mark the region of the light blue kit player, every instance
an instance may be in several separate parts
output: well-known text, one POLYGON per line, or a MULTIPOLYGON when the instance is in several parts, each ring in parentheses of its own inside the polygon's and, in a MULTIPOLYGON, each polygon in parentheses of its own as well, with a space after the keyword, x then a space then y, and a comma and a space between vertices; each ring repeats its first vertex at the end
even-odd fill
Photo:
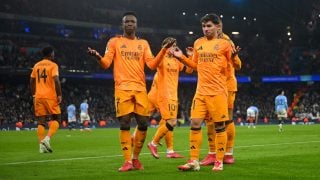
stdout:
POLYGON ((288 106, 287 103, 287 98, 284 94, 284 90, 280 90, 278 94, 275 99, 275 110, 277 117, 279 121, 279 132, 282 132, 283 130, 283 124, 285 119, 287 119, 288 106))

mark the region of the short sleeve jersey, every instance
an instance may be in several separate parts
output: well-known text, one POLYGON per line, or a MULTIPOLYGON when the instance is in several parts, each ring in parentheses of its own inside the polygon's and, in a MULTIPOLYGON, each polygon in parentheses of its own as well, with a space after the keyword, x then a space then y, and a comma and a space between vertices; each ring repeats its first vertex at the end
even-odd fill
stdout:
POLYGON ((31 78, 35 78, 35 84, 36 82, 35 91, 35 98, 55 99, 57 99, 57 94, 56 94, 54 77, 59 75, 58 67, 57 64, 47 59, 43 59, 34 65, 31 75, 31 78))
POLYGON ((107 46, 105 54, 101 61, 102 67, 109 67, 113 60, 114 62, 114 71, 115 89, 122 90, 127 90, 146 91, 145 75, 144 68, 146 61, 153 60, 154 57, 147 41, 142 39, 134 38, 136 39, 130 39, 120 36, 111 38, 107 44, 107 46))
POLYGON ((179 72, 183 69, 184 65, 175 58, 167 54, 164 57, 163 61, 162 61, 157 69, 158 79, 158 98, 162 99, 164 98, 166 99, 177 100, 178 98, 177 92, 178 88, 179 72))
POLYGON ((210 95, 227 94, 227 82, 226 84, 227 76, 227 66, 231 59, 231 46, 229 42, 223 39, 216 39, 208 40, 205 36, 196 40, 194 44, 194 52, 192 60, 197 63, 198 79, 197 87, 196 92, 202 95, 210 95))

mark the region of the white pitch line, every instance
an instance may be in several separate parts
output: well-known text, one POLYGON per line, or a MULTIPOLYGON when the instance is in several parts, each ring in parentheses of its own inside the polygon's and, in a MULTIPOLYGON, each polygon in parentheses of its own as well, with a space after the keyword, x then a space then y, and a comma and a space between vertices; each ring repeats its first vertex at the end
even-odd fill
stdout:
MULTIPOLYGON (((81 160, 92 159, 107 158, 122 157, 122 155, 111 155, 109 156, 100 156, 88 157, 70 158, 57 159, 47 160, 29 161, 16 162, 6 163, 0 164, 1 165, 18 165, 22 164, 41 163, 53 162, 66 161, 81 160)), ((237 146, 235 147, 236 149, 241 148, 260 147, 271 146, 287 145, 298 144, 319 143, 320 143, 320 141, 309 141, 307 142, 295 142, 285 143, 267 144, 255 145, 241 146, 237 146)), ((139 155, 150 155, 150 153, 142 153, 139 155)), ((179 151, 175 151, 177 152, 181 152, 190 151, 188 150, 183 150, 179 151)), ((161 154, 167 153, 165 152, 158 152, 161 154)), ((205 150, 209 150, 207 149, 201 149, 201 151, 205 150)))

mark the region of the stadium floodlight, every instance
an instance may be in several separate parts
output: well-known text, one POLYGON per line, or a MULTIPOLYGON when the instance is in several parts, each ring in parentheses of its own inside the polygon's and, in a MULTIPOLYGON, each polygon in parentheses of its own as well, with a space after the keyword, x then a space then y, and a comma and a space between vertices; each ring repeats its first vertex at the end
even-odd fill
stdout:
POLYGON ((232 34, 234 35, 238 35, 241 34, 237 31, 233 31, 232 34))

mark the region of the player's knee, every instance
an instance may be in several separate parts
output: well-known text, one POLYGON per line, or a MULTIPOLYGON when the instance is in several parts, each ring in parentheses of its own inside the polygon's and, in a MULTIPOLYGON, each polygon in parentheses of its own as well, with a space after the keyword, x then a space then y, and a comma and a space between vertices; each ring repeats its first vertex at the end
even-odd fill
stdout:
POLYGON ((169 131, 173 131, 174 127, 172 125, 167 122, 166 121, 166 126, 169 131))
POLYGON ((216 133, 218 133, 225 132, 226 131, 225 124, 224 122, 216 122, 214 123, 215 125, 215 129, 216 133))
POLYGON ((120 125, 120 130, 130 130, 130 116, 128 115, 126 115, 118 118, 120 125))
POLYGON ((191 127, 194 128, 201 128, 201 127, 203 120, 199 119, 191 119, 191 127))
POLYGON ((59 123, 61 123, 61 114, 53 114, 52 116, 52 120, 54 120, 58 122, 59 123))
POLYGON ((175 119, 169 119, 166 121, 166 125, 167 124, 169 125, 166 127, 168 127, 169 130, 172 131, 175 126, 176 128, 177 122, 179 120, 175 119), (171 126, 169 127, 171 128, 169 128, 168 126, 171 126))
POLYGON ((136 119, 138 126, 138 130, 142 131, 146 131, 148 127, 148 122, 149 118, 148 116, 144 116, 136 115, 136 119))
POLYGON ((38 127, 39 126, 47 127, 46 126, 45 123, 46 125, 45 121, 40 121, 40 119, 37 123, 38 127))
POLYGON ((36 118, 37 121, 37 125, 40 125, 44 127, 46 126, 46 117, 45 116, 41 116, 36 118))
POLYGON ((191 126, 191 130, 196 131, 200 131, 201 129, 201 127, 196 127, 198 128, 192 127, 191 126))

